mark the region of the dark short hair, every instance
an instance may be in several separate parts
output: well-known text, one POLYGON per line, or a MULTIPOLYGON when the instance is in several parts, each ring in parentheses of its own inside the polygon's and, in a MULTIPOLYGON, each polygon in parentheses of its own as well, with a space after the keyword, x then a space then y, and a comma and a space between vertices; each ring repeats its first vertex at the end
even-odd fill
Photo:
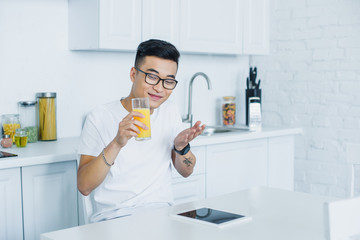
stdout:
POLYGON ((179 51, 177 50, 175 46, 168 42, 162 40, 154 39, 150 39, 139 44, 136 55, 135 60, 135 66, 137 66, 138 67, 142 60, 147 56, 155 56, 160 58, 174 61, 178 66, 178 62, 180 55, 179 51))

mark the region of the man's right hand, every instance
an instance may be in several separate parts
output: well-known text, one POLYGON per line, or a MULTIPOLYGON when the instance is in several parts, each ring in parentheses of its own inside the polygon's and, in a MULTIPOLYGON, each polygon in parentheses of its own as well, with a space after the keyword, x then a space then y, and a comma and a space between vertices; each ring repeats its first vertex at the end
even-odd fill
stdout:
POLYGON ((140 133, 140 131, 138 127, 140 127, 146 130, 148 127, 143 123, 139 121, 134 119, 135 116, 138 117, 142 118, 146 117, 142 114, 138 112, 132 111, 125 117, 123 119, 119 124, 119 126, 117 134, 114 140, 117 145, 121 148, 125 146, 130 138, 135 137, 140 133))

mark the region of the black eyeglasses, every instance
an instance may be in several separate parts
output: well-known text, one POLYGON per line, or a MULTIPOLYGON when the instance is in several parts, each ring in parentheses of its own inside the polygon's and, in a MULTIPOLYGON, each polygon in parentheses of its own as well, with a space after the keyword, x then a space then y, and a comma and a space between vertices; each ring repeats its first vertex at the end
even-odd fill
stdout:
POLYGON ((157 85, 161 80, 162 82, 163 80, 162 85, 165 89, 172 90, 175 88, 178 82, 177 80, 173 79, 163 79, 158 76, 157 75, 145 72, 136 67, 135 68, 135 69, 145 74, 145 82, 151 85, 157 85))

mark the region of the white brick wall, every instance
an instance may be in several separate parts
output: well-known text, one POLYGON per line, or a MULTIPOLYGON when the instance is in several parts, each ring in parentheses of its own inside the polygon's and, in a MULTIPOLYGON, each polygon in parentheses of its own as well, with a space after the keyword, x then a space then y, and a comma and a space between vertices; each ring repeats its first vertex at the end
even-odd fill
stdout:
MULTIPOLYGON (((296 157, 295 168, 295 190, 341 197, 346 197, 349 193, 349 173, 346 162, 350 159, 360 159, 360 151, 350 151, 348 145, 360 147, 360 0, 270 0, 271 4, 270 35, 270 54, 266 56, 252 56, 252 65, 257 66, 262 83, 263 95, 263 120, 265 125, 302 127, 305 135, 297 138, 295 152, 296 157)), ((360 167, 356 167, 356 182, 357 194, 360 195, 360 167)))

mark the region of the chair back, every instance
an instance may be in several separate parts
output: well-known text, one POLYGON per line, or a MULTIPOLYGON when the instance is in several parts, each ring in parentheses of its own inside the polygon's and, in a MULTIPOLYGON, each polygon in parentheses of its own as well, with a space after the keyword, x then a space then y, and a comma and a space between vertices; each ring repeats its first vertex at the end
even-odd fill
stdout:
POLYGON ((82 214, 80 214, 80 225, 92 223, 90 221, 90 219, 94 211, 93 206, 93 198, 92 194, 90 194, 87 196, 85 196, 80 193, 79 193, 81 201, 82 209, 82 214))
POLYGON ((325 203, 324 206, 324 215, 325 231, 325 235, 327 240, 338 240, 349 239, 352 237, 359 237, 360 233, 360 196, 355 198, 345 199, 337 201, 325 203))

